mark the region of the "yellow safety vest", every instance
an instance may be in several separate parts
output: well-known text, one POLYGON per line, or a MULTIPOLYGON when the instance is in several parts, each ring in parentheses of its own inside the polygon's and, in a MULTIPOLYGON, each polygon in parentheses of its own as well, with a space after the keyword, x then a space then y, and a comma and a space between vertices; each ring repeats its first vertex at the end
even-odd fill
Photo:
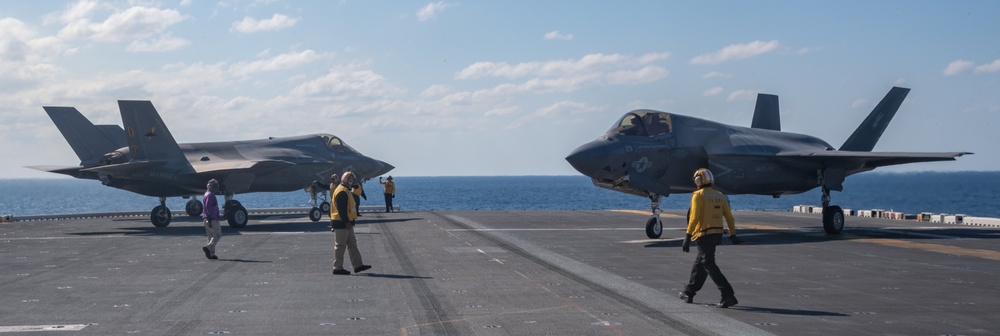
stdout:
POLYGON ((340 220, 339 210, 336 205, 336 196, 341 193, 345 193, 349 196, 347 198, 348 202, 347 213, 349 221, 355 221, 357 217, 356 209, 354 199, 347 187, 343 185, 339 185, 334 192, 331 200, 333 203, 330 209, 330 216, 331 220, 340 220))
POLYGON ((736 231, 735 222, 725 195, 709 186, 696 191, 692 193, 690 213, 686 233, 692 236, 692 240, 696 240, 703 235, 708 234, 722 234, 724 231, 722 220, 726 219, 730 231, 729 235, 735 235, 736 231))
POLYGON ((395 194, 395 185, 393 181, 389 181, 388 180, 384 181, 380 181, 380 183, 385 185, 384 190, 384 194, 395 194))

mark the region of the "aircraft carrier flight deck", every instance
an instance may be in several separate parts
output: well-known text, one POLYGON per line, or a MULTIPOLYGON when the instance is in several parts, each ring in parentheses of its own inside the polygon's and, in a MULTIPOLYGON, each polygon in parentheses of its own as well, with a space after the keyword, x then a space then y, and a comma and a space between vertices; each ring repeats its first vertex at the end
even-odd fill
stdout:
POLYGON ((719 293, 710 280, 689 305, 676 297, 688 279, 695 254, 681 252, 683 212, 665 211, 663 239, 647 240, 643 225, 649 213, 620 211, 408 211, 392 213, 363 213, 356 230, 363 261, 373 269, 348 276, 331 274, 334 238, 326 218, 314 223, 303 213, 252 215, 247 227, 237 230, 224 225, 217 260, 207 260, 201 250, 207 238, 199 219, 177 216, 168 228, 154 228, 144 216, 80 218, 2 223, 0 232, 0 334, 36 331, 32 335, 516 335, 992 335, 1000 333, 1000 243, 1000 228, 851 217, 842 235, 826 235, 817 213, 735 211, 741 246, 724 241, 717 254, 720 267, 733 285, 740 303, 728 309, 715 308, 719 293))

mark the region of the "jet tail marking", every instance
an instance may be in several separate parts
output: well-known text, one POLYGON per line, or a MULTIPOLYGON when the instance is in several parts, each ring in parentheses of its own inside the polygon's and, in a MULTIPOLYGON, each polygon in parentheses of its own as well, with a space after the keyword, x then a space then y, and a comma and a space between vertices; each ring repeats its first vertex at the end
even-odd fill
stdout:
POLYGON ((757 97, 751 128, 764 129, 779 131, 781 131, 778 99, 777 95, 766 94, 760 93, 757 97))
POLYGON ((874 147, 910 90, 909 88, 893 87, 838 150, 844 151, 853 151, 870 152, 874 147))
POLYGON ((132 101, 118 100, 121 115, 126 132, 126 138, 134 161, 163 161, 186 165, 189 170, 191 165, 150 101, 132 101))
POLYGON ((97 164, 103 155, 126 146, 124 130, 116 125, 95 125, 84 116, 74 107, 59 107, 47 106, 43 108, 79 158, 82 166, 93 166, 97 164))

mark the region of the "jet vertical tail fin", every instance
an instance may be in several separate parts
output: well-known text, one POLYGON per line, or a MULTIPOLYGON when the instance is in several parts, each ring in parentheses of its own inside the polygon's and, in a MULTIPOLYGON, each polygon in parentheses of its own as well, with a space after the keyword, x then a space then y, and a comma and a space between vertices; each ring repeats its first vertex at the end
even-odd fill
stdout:
POLYGON ((758 94, 751 127, 759 129, 765 129, 777 131, 781 131, 778 99, 778 95, 764 94, 758 94))
POLYGON ((108 153, 127 146, 123 129, 116 125, 95 125, 84 116, 74 107, 61 107, 45 106, 43 108, 69 144, 81 161, 81 165, 85 167, 96 165, 104 154, 108 153))
POLYGON ((118 100, 119 106, 131 155, 134 160, 145 161, 159 161, 182 162, 186 165, 190 165, 179 146, 150 101, 130 101, 118 100))
POLYGON ((909 88, 893 87, 838 150, 849 151, 863 151, 870 152, 874 147, 910 90, 909 88))

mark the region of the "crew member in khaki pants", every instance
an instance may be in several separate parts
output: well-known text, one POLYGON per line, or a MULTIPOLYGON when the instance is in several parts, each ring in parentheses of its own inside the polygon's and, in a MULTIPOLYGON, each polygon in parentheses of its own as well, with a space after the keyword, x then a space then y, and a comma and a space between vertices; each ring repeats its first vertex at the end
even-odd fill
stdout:
POLYGON ((361 255, 357 245, 354 227, 357 216, 353 193, 348 188, 356 183, 355 175, 351 172, 346 172, 341 176, 341 181, 334 191, 332 197, 333 203, 331 209, 331 227, 335 234, 335 252, 333 264, 333 274, 348 275, 352 273, 343 268, 345 249, 349 253, 355 273, 370 269, 370 265, 363 264, 361 255))

